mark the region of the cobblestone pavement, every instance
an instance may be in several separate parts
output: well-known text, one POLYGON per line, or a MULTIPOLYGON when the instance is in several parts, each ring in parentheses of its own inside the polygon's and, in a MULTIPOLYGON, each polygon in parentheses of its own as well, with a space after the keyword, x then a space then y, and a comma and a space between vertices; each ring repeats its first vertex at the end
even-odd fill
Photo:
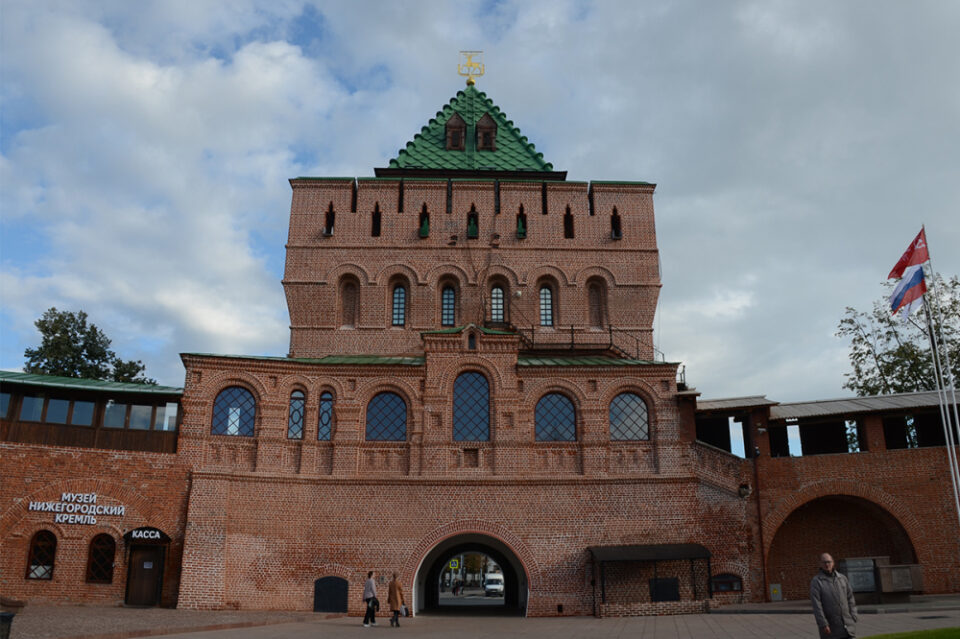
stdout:
MULTIPOLYGON (((14 620, 11 639, 121 639, 146 636, 187 639, 312 639, 331 637, 362 637, 387 631, 392 636, 408 636, 429 639, 488 639, 667 639, 772 638, 779 639, 812 638, 817 636, 811 614, 756 611, 738 614, 712 614, 598 619, 591 617, 539 618, 421 615, 412 619, 404 619, 400 629, 390 628, 387 618, 381 617, 376 627, 363 629, 360 618, 286 612, 215 611, 211 612, 159 609, 106 608, 89 606, 27 606, 14 620)), ((861 615, 857 631, 860 638, 877 634, 936 628, 955 627, 960 638, 960 609, 940 610, 919 609, 908 612, 861 615)))

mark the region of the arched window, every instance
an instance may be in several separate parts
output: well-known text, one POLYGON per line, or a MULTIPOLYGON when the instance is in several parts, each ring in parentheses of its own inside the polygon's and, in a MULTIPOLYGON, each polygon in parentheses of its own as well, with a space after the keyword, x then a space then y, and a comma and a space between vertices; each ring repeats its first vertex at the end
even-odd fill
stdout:
POLYGON ((455 326, 456 322, 456 290, 452 285, 447 285, 442 288, 441 299, 441 326, 455 326))
POLYGON ((329 392, 323 392, 320 396, 318 426, 318 440, 327 441, 331 439, 334 418, 333 411, 333 395, 329 392))
POLYGON ((402 284, 397 284, 393 286, 392 303, 392 326, 405 326, 406 310, 406 287, 402 284))
POLYGON ((520 205, 516 220, 516 231, 518 239, 525 239, 527 235, 527 218, 524 212, 522 204, 520 205))
POLYGON ((86 578, 87 583, 95 583, 108 584, 112 583, 116 545, 113 537, 107 534, 99 534, 92 539, 88 551, 86 578))
POLYGON ((464 372, 457 377, 454 386, 453 409, 453 440, 458 441, 489 441, 490 437, 489 396, 489 384, 485 376, 476 372, 464 372))
POLYGON ((479 221, 478 214, 473 205, 472 204, 467 216, 467 239, 476 239, 479 234, 479 221))
POLYGON ((563 394, 557 393, 551 393, 542 397, 537 404, 535 411, 535 436, 537 441, 576 441, 576 412, 573 402, 563 394))
POLYGON ((554 326, 554 317, 553 292, 549 285, 543 284, 540 288, 539 292, 540 314, 540 326, 554 326))
POLYGON ((569 239, 574 238, 574 222, 572 214, 569 205, 566 209, 563 220, 564 228, 564 238, 569 239))
POLYGON ((503 287, 499 285, 494 285, 491 289, 491 322, 500 323, 505 322, 504 301, 505 296, 503 287))
POLYGON ((589 326, 597 328, 601 328, 605 325, 606 309, 606 295, 605 287, 601 281, 591 280, 587 285, 588 300, 589 326))
POLYGON ((214 403, 211 433, 215 435, 221 435, 253 437, 255 428, 256 402, 251 392, 244 388, 237 386, 233 386, 225 389, 218 394, 214 403))
POLYGON ((634 393, 626 392, 618 395, 611 401, 609 409, 609 424, 611 440, 626 441, 649 440, 649 415, 647 405, 643 398, 634 393))
POLYGON ((381 234, 381 221, 382 215, 379 206, 378 201, 375 205, 375 209, 372 213, 371 222, 371 237, 379 237, 381 234))
POLYGON ((429 214, 425 203, 419 216, 419 237, 424 238, 428 237, 430 228, 429 214))
POLYGON ((397 394, 390 392, 382 392, 373 397, 367 406, 366 423, 366 441, 406 441, 407 409, 405 401, 397 394))
POLYGON ((29 548, 29 553, 26 576, 27 579, 52 580, 56 553, 57 539, 51 531, 41 530, 36 533, 31 540, 29 548))
POLYGON ((288 439, 303 439, 304 430, 305 395, 301 390, 294 390, 290 395, 288 422, 288 439))
POLYGON ((356 327, 359 315, 359 285, 354 279, 345 279, 341 285, 341 306, 340 310, 341 318, 341 325, 345 327, 356 327))

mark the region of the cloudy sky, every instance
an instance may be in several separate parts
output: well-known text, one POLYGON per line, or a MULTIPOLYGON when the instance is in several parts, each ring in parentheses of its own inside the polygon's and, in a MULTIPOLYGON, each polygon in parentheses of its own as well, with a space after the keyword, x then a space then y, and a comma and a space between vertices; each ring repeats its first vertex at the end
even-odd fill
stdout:
POLYGON ((478 83, 557 168, 575 180, 641 180, 653 182, 664 286, 655 327, 659 347, 706 397, 766 394, 779 402, 844 396, 847 345, 833 335, 847 305, 865 309, 885 292, 880 283, 924 223, 936 269, 947 275, 960 272, 960 3, 914 0, 709 2, 705 1, 305 2, 293 0, 114 2, 3 0, 0 51, 0 369, 18 370, 26 348, 40 342, 32 323, 49 307, 85 311, 111 337, 121 357, 142 359, 161 384, 183 385, 180 351, 283 355, 289 343, 281 280, 290 200, 288 178, 298 176, 372 176, 464 85, 455 68, 460 49, 484 49, 487 74, 478 83))

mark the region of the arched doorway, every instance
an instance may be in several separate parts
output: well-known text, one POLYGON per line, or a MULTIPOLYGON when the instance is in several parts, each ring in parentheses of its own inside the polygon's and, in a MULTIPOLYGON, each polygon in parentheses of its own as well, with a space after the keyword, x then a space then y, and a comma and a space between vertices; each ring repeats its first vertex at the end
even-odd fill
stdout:
POLYGON ((892 564, 916 563, 916 554, 907 532, 897 519, 885 509, 869 500, 847 495, 830 495, 811 500, 794 510, 777 530, 768 554, 767 565, 768 583, 781 584, 783 599, 804 599, 808 597, 810 580, 817 570, 817 561, 820 553, 828 552, 838 561, 848 558, 889 556, 892 564))
POLYGON ((422 560, 416 575, 414 604, 417 611, 441 614, 459 613, 505 615, 525 615, 529 584, 526 570, 513 550, 496 538, 477 533, 469 533, 448 538, 437 544, 422 560), (488 566, 493 566, 502 577, 503 587, 502 601, 497 597, 488 598, 476 585, 477 579, 468 580, 474 590, 472 598, 454 600, 449 597, 450 570, 451 560, 459 561, 460 557, 471 555, 488 558, 488 566))
POLYGON ((314 612, 321 612, 344 613, 348 612, 348 591, 349 585, 346 579, 334 576, 328 576, 316 580, 314 584, 314 612))

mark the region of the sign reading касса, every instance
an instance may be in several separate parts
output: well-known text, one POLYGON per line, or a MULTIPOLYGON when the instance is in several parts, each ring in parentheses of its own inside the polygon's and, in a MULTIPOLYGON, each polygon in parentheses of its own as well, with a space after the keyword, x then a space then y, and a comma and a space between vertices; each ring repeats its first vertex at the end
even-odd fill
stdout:
POLYGON ((47 512, 55 513, 54 523, 77 524, 87 524, 92 525, 97 523, 96 516, 123 516, 125 512, 125 505, 118 505, 108 506, 97 503, 97 493, 68 493, 61 493, 60 501, 38 502, 29 502, 28 511, 47 512))

